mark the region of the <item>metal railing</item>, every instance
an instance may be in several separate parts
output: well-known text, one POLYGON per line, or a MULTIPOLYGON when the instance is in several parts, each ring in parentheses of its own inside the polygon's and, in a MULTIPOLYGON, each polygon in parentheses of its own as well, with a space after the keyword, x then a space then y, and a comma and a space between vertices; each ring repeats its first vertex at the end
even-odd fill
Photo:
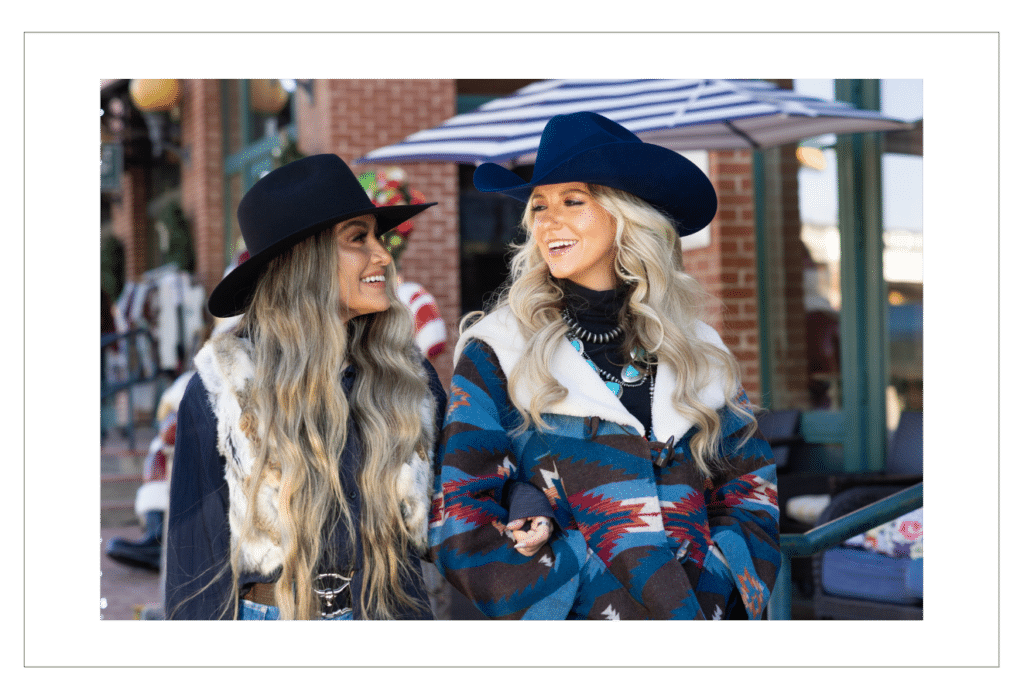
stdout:
POLYGON ((127 392, 128 414, 128 422, 125 428, 131 450, 135 449, 135 417, 134 394, 132 390, 135 386, 152 382, 169 377, 169 373, 160 369, 156 360, 155 342, 150 330, 146 328, 137 328, 121 333, 109 333, 101 336, 101 403, 108 401, 121 392, 127 392), (124 374, 115 381, 109 381, 107 348, 120 344, 123 363, 124 374))
POLYGON ((796 557, 806 557, 839 544, 851 537, 861 534, 923 506, 923 483, 919 483, 801 534, 782 534, 780 543, 782 556, 780 568, 768 608, 768 618, 772 620, 787 620, 791 619, 792 599, 791 558, 796 557))

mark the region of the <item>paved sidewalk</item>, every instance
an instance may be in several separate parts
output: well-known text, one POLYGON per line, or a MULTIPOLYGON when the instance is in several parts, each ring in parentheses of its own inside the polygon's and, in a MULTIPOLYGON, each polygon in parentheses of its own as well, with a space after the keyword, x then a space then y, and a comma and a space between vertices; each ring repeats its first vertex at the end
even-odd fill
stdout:
POLYGON ((156 431, 151 426, 139 425, 135 437, 135 450, 130 449, 127 437, 121 430, 114 429, 102 440, 100 456, 101 484, 101 522, 99 551, 100 567, 100 590, 99 594, 100 618, 107 620, 127 620, 138 619, 145 614, 162 610, 161 578, 159 573, 123 565, 107 557, 105 551, 108 541, 118 537, 133 540, 140 538, 144 532, 138 521, 133 509, 135 490, 142 482, 142 465, 146 450, 156 431), (126 479, 122 484, 110 482, 119 478, 126 479))
POLYGON ((111 538, 122 537, 131 540, 141 537, 143 530, 137 526, 101 528, 100 563, 101 576, 100 580, 101 618, 105 620, 126 620, 139 619, 144 610, 150 613, 161 609, 162 599, 159 574, 143 569, 129 567, 116 562, 105 555, 106 544, 111 538), (104 598, 107 606, 102 608, 104 598))

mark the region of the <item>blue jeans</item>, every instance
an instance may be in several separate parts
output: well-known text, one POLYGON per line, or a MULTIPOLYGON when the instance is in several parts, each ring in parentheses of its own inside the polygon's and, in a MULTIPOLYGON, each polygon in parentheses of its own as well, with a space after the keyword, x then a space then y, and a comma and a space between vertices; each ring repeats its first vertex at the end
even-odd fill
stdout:
MULTIPOLYGON (((269 606, 243 599, 240 601, 239 620, 280 620, 280 615, 279 609, 275 606, 269 606)), ((348 611, 343 614, 327 620, 352 620, 352 611, 348 611)))

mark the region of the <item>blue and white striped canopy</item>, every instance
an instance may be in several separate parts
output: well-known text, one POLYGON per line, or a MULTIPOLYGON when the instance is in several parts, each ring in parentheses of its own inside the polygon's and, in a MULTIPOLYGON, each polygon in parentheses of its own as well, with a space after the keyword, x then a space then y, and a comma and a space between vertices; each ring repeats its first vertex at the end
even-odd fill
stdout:
POLYGON ((476 110, 453 117, 437 127, 416 133, 395 144, 376 149, 359 159, 355 163, 377 163, 427 161, 475 164, 490 161, 508 165, 532 162, 545 124, 554 115, 579 111, 594 111, 618 122, 646 141, 678 151, 706 149, 765 148, 827 134, 880 131, 908 128, 910 123, 883 116, 879 111, 859 110, 846 103, 822 100, 756 80, 687 80, 549 80, 533 83, 504 98, 492 100, 476 110))

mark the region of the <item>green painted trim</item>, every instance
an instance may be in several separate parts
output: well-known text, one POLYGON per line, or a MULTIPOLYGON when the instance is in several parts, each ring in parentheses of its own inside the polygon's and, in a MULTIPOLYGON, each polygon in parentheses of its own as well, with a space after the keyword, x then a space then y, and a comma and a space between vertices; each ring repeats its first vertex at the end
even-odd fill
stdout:
MULTIPOLYGON (((226 174, 246 173, 247 178, 253 175, 253 168, 260 165, 264 158, 272 158, 274 149, 278 148, 281 140, 276 136, 267 136, 245 147, 240 151, 227 157, 224 162, 226 174)), ((255 182, 255 178, 245 187, 246 191, 255 182)))
POLYGON ((791 618, 792 586, 790 569, 792 557, 807 557, 840 544, 846 539, 874 528, 919 508, 923 505, 923 483, 919 483, 822 525, 802 534, 783 534, 780 538, 781 559, 779 572, 768 606, 768 620, 787 620, 791 618))
MULTIPOLYGON (((235 175, 240 175, 242 180, 242 193, 247 192, 263 173, 272 170, 274 163, 274 152, 281 143, 277 135, 266 136, 250 144, 251 120, 248 110, 248 94, 249 80, 239 81, 241 148, 238 152, 227 154, 230 133, 228 100, 231 95, 228 81, 221 81, 222 107, 222 135, 225 150, 224 165, 224 264, 226 268, 233 256, 231 225, 233 201, 230 188, 230 178, 235 175)), ((294 97, 292 100, 293 114, 292 123, 283 129, 291 141, 297 140, 298 130, 295 115, 294 97)))
MULTIPOLYGON (((884 470, 886 438, 885 394, 888 372, 888 337, 886 307, 886 288, 882 266, 883 239, 882 234, 881 134, 839 135, 836 145, 838 172, 841 269, 842 383, 842 406, 846 415, 843 445, 845 470, 852 472, 884 470)), ((836 99, 849 102, 862 109, 878 109, 880 102, 880 83, 874 79, 836 79, 836 99)))
POLYGON ((496 96, 490 95, 457 95, 456 108, 456 113, 460 114, 472 111, 486 103, 496 98, 496 96))
POLYGON ((866 532, 880 525, 896 519, 923 506, 923 481, 903 489, 889 496, 812 529, 802 534, 785 534, 780 538, 782 552, 791 557, 801 557, 810 556, 831 547, 838 545, 847 539, 866 532))
POLYGON ((803 440, 808 443, 823 444, 839 444, 843 442, 845 425, 845 413, 840 411, 814 410, 802 412, 800 422, 800 430, 803 440))

